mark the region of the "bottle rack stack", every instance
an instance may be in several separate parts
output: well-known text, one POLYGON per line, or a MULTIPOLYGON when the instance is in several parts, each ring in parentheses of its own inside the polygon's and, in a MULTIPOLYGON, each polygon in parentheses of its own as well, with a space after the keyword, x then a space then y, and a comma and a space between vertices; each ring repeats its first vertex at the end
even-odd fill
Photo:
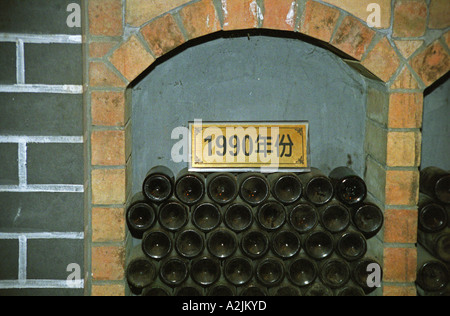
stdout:
POLYGON ((427 167, 420 172, 420 194, 418 208, 419 212, 418 225, 418 261, 416 283, 417 292, 419 296, 450 296, 450 172, 444 170, 437 167, 427 167))
POLYGON ((146 296, 170 295, 185 296, 207 295, 212 296, 365 296, 377 288, 368 281, 371 270, 367 266, 376 264, 382 274, 380 262, 367 251, 367 240, 375 236, 383 225, 383 214, 379 207, 367 197, 367 189, 363 180, 349 167, 338 167, 328 175, 313 167, 309 173, 276 173, 272 174, 252 173, 220 173, 202 174, 183 171, 175 177, 167 167, 158 166, 151 169, 144 180, 142 191, 135 195, 128 205, 126 218, 129 230, 134 237, 142 240, 141 244, 134 247, 127 261, 126 275, 129 286, 134 294, 146 296))

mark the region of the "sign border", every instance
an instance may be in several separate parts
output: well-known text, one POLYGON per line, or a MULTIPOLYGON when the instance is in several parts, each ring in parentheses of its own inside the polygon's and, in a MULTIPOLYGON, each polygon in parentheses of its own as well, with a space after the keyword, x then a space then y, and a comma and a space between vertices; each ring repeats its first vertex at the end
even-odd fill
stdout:
POLYGON ((310 158, 309 129, 309 121, 305 120, 301 120, 299 121, 232 121, 228 122, 206 121, 201 121, 202 124, 212 125, 213 124, 219 127, 224 126, 253 125, 260 126, 275 125, 273 126, 293 125, 297 124, 300 125, 304 125, 306 129, 306 163, 307 167, 299 168, 284 167, 274 168, 261 166, 259 167, 234 167, 226 168, 228 167, 214 168, 194 168, 192 165, 192 127, 201 122, 194 121, 189 121, 188 124, 189 133, 188 156, 188 170, 191 172, 202 172, 206 173, 221 172, 259 172, 263 173, 286 172, 310 172, 311 168, 310 158))

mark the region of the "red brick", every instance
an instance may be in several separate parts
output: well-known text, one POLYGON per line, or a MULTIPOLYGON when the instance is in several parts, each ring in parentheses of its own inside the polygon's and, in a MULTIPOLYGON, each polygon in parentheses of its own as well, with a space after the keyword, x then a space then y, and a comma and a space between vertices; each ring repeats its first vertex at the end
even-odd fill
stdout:
POLYGON ((384 271, 383 280, 386 282, 414 282, 416 278, 417 260, 417 250, 414 248, 385 248, 384 253, 384 271))
POLYGON ((401 72, 395 80, 391 86, 391 89, 419 89, 419 85, 417 81, 409 69, 405 66, 401 72))
POLYGON ((303 23, 300 30, 303 33, 310 36, 323 41, 328 42, 330 41, 338 19, 340 14, 338 10, 334 8, 324 5, 314 1, 307 1, 303 17, 303 23))
POLYGON ((224 20, 223 30, 234 30, 254 28, 258 26, 258 9, 257 4, 255 0, 222 0, 222 7, 224 20))
POLYGON ((92 208, 92 242, 117 242, 124 241, 126 233, 125 214, 124 208, 92 208))
POLYGON ((379 41, 375 46, 367 55, 361 64, 379 78, 385 82, 387 82, 397 70, 400 65, 400 60, 397 54, 390 44, 386 37, 379 41))
POLYGON ((125 99, 124 92, 108 91, 93 91, 91 95, 91 107, 92 125, 105 126, 124 126, 126 121, 125 112, 125 99))
POLYGON ((384 242, 389 243, 417 243, 418 210, 408 210, 394 209, 390 209, 385 211, 384 235, 384 242))
POLYGON ((422 46, 424 41, 422 40, 394 40, 395 44, 403 56, 407 59, 414 53, 422 46))
POLYGON ((395 4, 394 11, 393 36, 396 37, 419 37, 424 35, 426 28, 427 10, 427 6, 424 0, 397 0, 395 4))
POLYGON ((263 23, 263 27, 266 28, 281 30, 287 30, 291 31, 294 30, 297 15, 298 7, 296 1, 290 0, 265 0, 264 5, 265 10, 263 23))
POLYGON ((420 162, 421 154, 421 139, 422 141, 421 133, 416 131, 408 132, 396 132, 392 131, 387 134, 387 157, 386 162, 387 166, 392 167, 412 167, 419 166, 420 162))
POLYGON ((125 248, 122 246, 93 246, 92 249, 92 274, 93 280, 121 280, 124 278, 125 262, 125 248))
POLYGON ((145 48, 141 42, 139 41, 137 37, 133 35, 116 50, 110 58, 111 63, 121 72, 121 74, 131 82, 133 80, 153 63, 155 59, 145 48))
POLYGON ((411 65, 414 70, 420 77, 427 87, 436 81, 450 70, 450 59, 448 54, 444 48, 439 41, 436 41, 428 47, 422 52, 415 56, 410 62, 411 65))
POLYGON ((89 56, 92 58, 101 58, 105 56, 117 43, 118 42, 91 42, 89 45, 89 56))
POLYGON ((89 65, 89 79, 91 87, 124 87, 128 84, 123 80, 102 62, 91 62, 89 65))
POLYGON ((371 42, 375 34, 375 32, 363 24, 358 20, 351 16, 347 16, 343 20, 331 42, 332 45, 354 58, 360 60, 364 54, 367 48, 371 42))
POLYGON ((147 43, 156 57, 158 57, 170 51, 185 42, 184 38, 172 15, 168 14, 153 21, 144 27, 141 31, 142 35, 146 39, 147 43))
POLYGON ((125 285, 123 284, 93 284, 92 287, 92 296, 103 296, 108 297, 115 296, 113 297, 121 296, 125 296, 125 285))
POLYGON ((127 0, 126 3, 126 10, 125 15, 126 23, 134 27, 138 27, 149 21, 191 1, 189 0, 127 0))
POLYGON ((93 131, 91 137, 91 148, 92 156, 91 161, 92 165, 115 166, 121 165, 125 165, 126 160, 125 153, 125 131, 93 131))
POLYGON ((419 187, 419 171, 397 170, 388 170, 386 173, 386 196, 385 205, 416 205, 418 201, 419 187))
POLYGON ((95 169, 91 171, 92 191, 92 203, 95 205, 109 205, 124 204, 126 199, 126 174, 125 169, 95 169))
POLYGON ((91 35, 116 36, 121 36, 123 33, 122 8, 122 0, 90 0, 88 9, 89 13, 89 30, 91 35))
POLYGON ((388 125, 389 128, 419 128, 422 126, 423 110, 423 93, 392 93, 390 96, 389 106, 388 125))
POLYGON ((188 5, 181 9, 179 13, 188 36, 190 40, 191 39, 203 36, 221 30, 220 22, 214 6, 211 0, 204 0, 199 2, 188 5))
POLYGON ((417 296, 417 289, 415 285, 408 285, 404 286, 398 285, 387 285, 385 284, 383 288, 383 296, 394 296, 409 297, 413 297, 417 296))
POLYGON ((448 0, 431 0, 430 3, 429 26, 429 28, 436 29, 442 29, 446 28, 450 26, 450 5, 448 0))

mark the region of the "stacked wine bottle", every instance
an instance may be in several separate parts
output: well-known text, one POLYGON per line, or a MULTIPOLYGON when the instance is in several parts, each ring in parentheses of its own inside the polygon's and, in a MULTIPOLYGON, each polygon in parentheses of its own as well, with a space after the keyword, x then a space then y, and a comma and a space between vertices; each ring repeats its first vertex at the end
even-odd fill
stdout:
POLYGON ((450 296, 450 173, 437 167, 427 167, 421 171, 420 178, 420 186, 418 230, 418 266, 416 283, 419 296, 450 296))
POLYGON ((297 296, 301 295, 314 296, 364 296, 377 289, 368 285, 368 266, 374 263, 381 267, 378 261, 367 252, 367 239, 374 237, 383 226, 383 213, 377 205, 367 197, 367 189, 363 180, 349 167, 337 167, 328 176, 313 167, 309 173, 276 173, 272 174, 250 173, 220 173, 202 174, 183 171, 175 178, 171 170, 161 165, 150 170, 143 183, 142 191, 134 196, 127 209, 127 224, 134 238, 143 239, 140 245, 135 246, 128 260, 126 275, 132 293, 148 296, 167 295, 190 296, 202 295, 219 296, 261 296, 265 295, 297 296))

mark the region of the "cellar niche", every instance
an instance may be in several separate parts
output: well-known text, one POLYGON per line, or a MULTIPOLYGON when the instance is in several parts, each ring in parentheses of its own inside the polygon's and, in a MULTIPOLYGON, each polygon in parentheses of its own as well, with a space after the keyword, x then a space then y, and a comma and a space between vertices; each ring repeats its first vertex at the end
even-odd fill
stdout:
MULTIPOLYGON (((349 167, 365 180, 369 192, 367 196, 379 206, 383 205, 383 183, 373 176, 367 178, 367 164, 382 165, 385 153, 378 151, 377 137, 385 138, 384 129, 378 122, 372 108, 386 109, 388 101, 385 85, 372 78, 366 77, 348 65, 344 59, 310 39, 301 37, 283 36, 284 32, 270 33, 260 30, 256 32, 221 32, 184 45, 160 59, 139 77, 127 91, 127 102, 131 112, 130 173, 127 190, 129 203, 134 195, 141 192, 147 172, 153 167, 160 165, 166 166, 176 175, 187 167, 187 161, 178 162, 173 160, 172 149, 182 139, 178 131, 187 128, 188 122, 196 120, 224 122, 233 121, 282 121, 309 120, 311 166, 317 168, 327 175, 336 167, 345 166, 349 167)), ((383 247, 378 235, 367 238, 367 256, 375 257, 382 265, 383 247)), ((298 234, 302 248, 295 256, 306 256, 303 246, 305 235, 298 234)), ((141 245, 141 239, 133 237, 128 251, 141 245)), ((178 293, 179 286, 165 286, 173 296, 178 293)), ((189 275, 182 284, 198 286, 189 275)), ((189 224, 185 227, 190 227, 194 205, 188 208, 189 224)), ((199 287, 204 295, 209 295, 211 286, 199 287)), ((293 231, 287 220, 281 230, 293 231)), ((369 295, 382 295, 382 288, 377 288, 369 295)), ((283 261, 269 249, 267 256, 283 261)), ((169 257, 180 257, 173 246, 169 257)), ((243 286, 235 286, 234 294, 239 295, 243 286)), ((309 287, 298 288, 301 295, 305 295, 309 287)), ((169 233, 174 245, 178 233, 169 233)), ((268 286, 266 295, 274 295, 273 288, 268 286)), ((256 276, 246 284, 259 284, 256 276)), ((155 260, 157 270, 164 260, 155 260)), ((286 277, 281 284, 293 285, 286 277)), ((243 233, 236 233, 237 241, 241 241, 243 233)), ((207 254, 206 233, 203 254, 207 254)), ((199 260, 185 260, 190 266, 199 260)), ((336 295, 339 291, 333 288, 330 293, 336 295)), ((219 260, 223 270, 226 261, 219 260)), ((259 207, 254 207, 253 211, 254 217, 259 207)), ((228 229, 222 222, 219 228, 228 229)), ((226 208, 221 206, 222 217, 226 208)), ((160 282, 158 275, 155 284, 160 282)))
POLYGON ((450 92, 450 72, 424 91, 424 102, 422 136, 422 156, 420 184, 418 235, 418 259, 416 285, 418 296, 450 296, 450 224, 449 220, 450 210, 450 180, 441 179, 440 183, 445 187, 447 192, 436 193, 430 184, 430 175, 435 174, 438 169, 443 174, 447 173, 446 179, 450 178, 450 162, 448 158, 450 154, 450 124, 449 120, 450 114, 450 104, 449 100, 450 92))

